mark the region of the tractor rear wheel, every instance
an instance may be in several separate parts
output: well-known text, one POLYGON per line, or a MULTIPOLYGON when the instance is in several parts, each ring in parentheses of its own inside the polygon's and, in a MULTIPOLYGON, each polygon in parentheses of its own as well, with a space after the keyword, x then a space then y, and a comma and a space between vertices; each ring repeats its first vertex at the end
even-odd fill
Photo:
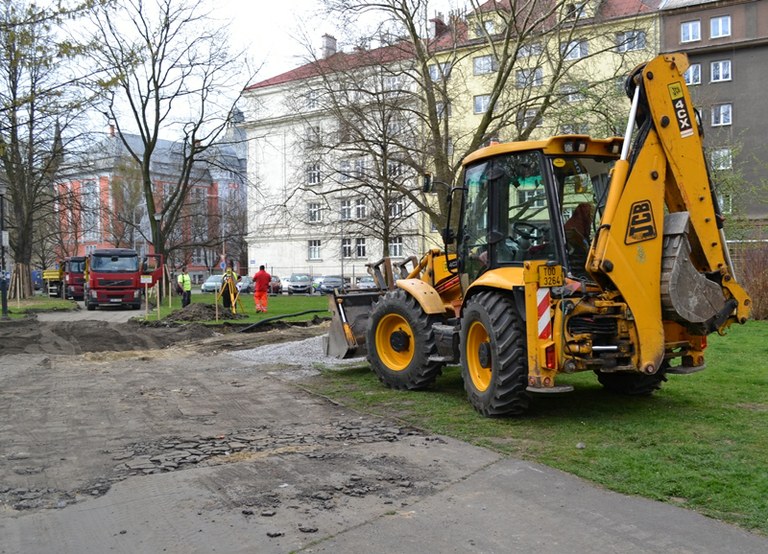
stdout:
POLYGON ((401 288, 387 293, 373 306, 366 335, 367 359, 380 381, 391 388, 398 389, 416 390, 428 388, 442 372, 442 362, 429 362, 429 357, 437 351, 432 325, 440 319, 435 316, 427 315, 415 299, 401 288))
POLYGON ((469 400, 473 407, 484 416, 516 415, 527 411, 531 400, 526 390, 528 373, 525 325, 512 298, 493 292, 482 292, 468 300, 462 316, 460 344, 462 375, 469 400))
POLYGON ((609 373, 596 372, 598 380, 605 389, 615 393, 630 396, 649 396, 655 391, 661 388, 663 382, 667 380, 666 375, 666 364, 658 371, 652 375, 648 375, 641 373, 629 373, 625 372, 609 373))

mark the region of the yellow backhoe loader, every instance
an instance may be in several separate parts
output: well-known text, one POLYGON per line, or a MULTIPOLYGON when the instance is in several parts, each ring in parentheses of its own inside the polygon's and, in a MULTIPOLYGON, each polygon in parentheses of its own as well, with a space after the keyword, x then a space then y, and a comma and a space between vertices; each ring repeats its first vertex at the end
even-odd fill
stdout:
POLYGON ((702 147, 702 134, 683 76, 689 64, 684 54, 662 55, 635 70, 627 81, 627 94, 633 99, 625 138, 595 139, 582 135, 555 136, 546 140, 494 144, 473 153, 464 160, 464 184, 453 189, 450 200, 460 199, 459 228, 445 230, 446 248, 455 243, 456 255, 433 251, 384 293, 359 297, 344 309, 349 295, 334 296, 336 348, 336 355, 367 350, 367 359, 382 382, 397 389, 422 389, 432 384, 445 364, 461 364, 465 388, 473 407, 486 416, 523 413, 528 407, 531 393, 565 393, 572 387, 556 383, 558 374, 592 370, 605 388, 621 393, 643 395, 658 389, 669 374, 685 374, 705 369, 706 335, 748 320, 751 300, 736 281, 723 232, 723 220, 702 147))

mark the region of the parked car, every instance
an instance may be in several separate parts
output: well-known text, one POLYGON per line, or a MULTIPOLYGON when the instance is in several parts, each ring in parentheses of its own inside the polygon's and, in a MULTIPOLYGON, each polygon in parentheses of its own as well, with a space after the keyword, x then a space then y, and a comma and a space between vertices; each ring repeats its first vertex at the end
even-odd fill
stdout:
POLYGON ((242 275, 238 281, 240 292, 243 293, 252 293, 254 290, 254 285, 253 281, 251 277, 246 275, 242 275))
POLYGON ((205 293, 210 292, 218 292, 221 288, 223 279, 223 275, 210 275, 206 280, 201 286, 201 292, 205 293))
POLYGON ((378 290, 379 287, 376 284, 375 279, 371 276, 362 276, 357 281, 357 288, 361 290, 378 290))
POLYGON ((347 292, 347 285, 344 279, 340 276, 326 276, 320 286, 318 291, 323 294, 328 294, 332 292, 337 289, 340 292, 347 292))
POLYGON ((283 288, 281 278, 275 275, 271 275, 271 280, 269 286, 269 294, 282 294, 283 288))
POLYGON ((312 294, 312 280, 310 276, 306 274, 292 274, 288 282, 288 294, 301 293, 308 294, 312 294))

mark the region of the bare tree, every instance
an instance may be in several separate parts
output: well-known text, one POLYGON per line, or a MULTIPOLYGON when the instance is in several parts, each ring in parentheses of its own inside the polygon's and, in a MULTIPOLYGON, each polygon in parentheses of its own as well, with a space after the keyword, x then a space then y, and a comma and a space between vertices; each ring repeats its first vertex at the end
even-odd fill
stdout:
POLYGON ((604 122, 604 99, 610 95, 617 96, 616 77, 636 61, 624 61, 624 50, 632 50, 644 36, 634 30, 634 21, 628 17, 625 26, 628 32, 606 37, 598 3, 592 12, 585 11, 591 4, 557 0, 534 2, 520 0, 470 1, 470 12, 452 12, 446 20, 428 15, 430 4, 427 0, 324 0, 329 11, 356 22, 360 17, 377 20, 376 27, 357 39, 358 44, 377 46, 325 59, 313 59, 320 80, 307 80, 308 86, 321 89, 315 92, 341 127, 359 131, 353 141, 357 150, 370 157, 372 167, 387 168, 389 159, 396 159, 409 168, 410 178, 398 183, 383 174, 369 181, 370 189, 389 185, 438 224, 444 224, 446 189, 459 178, 462 158, 493 139, 524 140, 539 132, 552 135, 560 128, 576 129, 579 120, 604 122), (412 177, 427 171, 434 173, 438 201, 424 196, 412 177), (587 80, 583 68, 608 51, 614 66, 587 80), (475 118, 451 118, 453 103, 473 99, 475 118), (386 136, 370 129, 383 129, 388 121, 406 122, 401 134, 386 136), (483 75, 483 95, 469 89, 470 74, 483 75), (553 122, 547 130, 542 127, 547 117, 553 122), (374 86, 378 77, 381 86, 374 86))
POLYGON ((142 192, 151 228, 151 238, 155 251, 167 255, 182 242, 184 228, 180 224, 189 213, 188 196, 203 171, 205 153, 224 136, 236 98, 231 98, 232 90, 239 92, 251 76, 243 75, 244 64, 242 56, 230 54, 225 28, 217 25, 200 0, 191 1, 179 0, 126 0, 114 8, 95 11, 94 18, 101 38, 97 57, 99 65, 108 76, 101 84, 108 89, 109 102, 105 114, 116 126, 118 135, 131 158, 135 161, 140 171, 142 192), (174 175, 161 186, 153 177, 159 162, 158 144, 162 133, 173 133, 180 138, 174 152, 174 175), (141 141, 138 146, 125 138, 135 128, 141 141))
MULTIPOLYGON (((0 126, 0 156, 3 178, 9 184, 6 200, 10 200, 7 216, 12 256, 15 263, 10 292, 25 297, 33 294, 30 271, 36 244, 39 251, 44 250, 51 238, 51 227, 56 198, 53 188, 56 174, 61 169, 69 139, 68 134, 84 110, 88 100, 77 83, 83 76, 80 65, 72 63, 86 51, 83 47, 61 37, 58 28, 63 20, 75 18, 89 3, 67 5, 59 3, 56 7, 42 8, 22 0, 1 0, 0 5, 0 126)), ((47 261, 47 256, 41 256, 40 260, 47 261)))

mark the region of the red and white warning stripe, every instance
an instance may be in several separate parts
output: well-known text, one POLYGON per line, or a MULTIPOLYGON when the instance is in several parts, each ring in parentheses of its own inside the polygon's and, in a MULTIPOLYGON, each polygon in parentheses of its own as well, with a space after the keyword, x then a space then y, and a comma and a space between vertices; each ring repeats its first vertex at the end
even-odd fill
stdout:
POLYGON ((537 293, 538 321, 538 333, 539 339, 545 340, 551 338, 551 326, 550 303, 550 288, 538 288, 537 293))

